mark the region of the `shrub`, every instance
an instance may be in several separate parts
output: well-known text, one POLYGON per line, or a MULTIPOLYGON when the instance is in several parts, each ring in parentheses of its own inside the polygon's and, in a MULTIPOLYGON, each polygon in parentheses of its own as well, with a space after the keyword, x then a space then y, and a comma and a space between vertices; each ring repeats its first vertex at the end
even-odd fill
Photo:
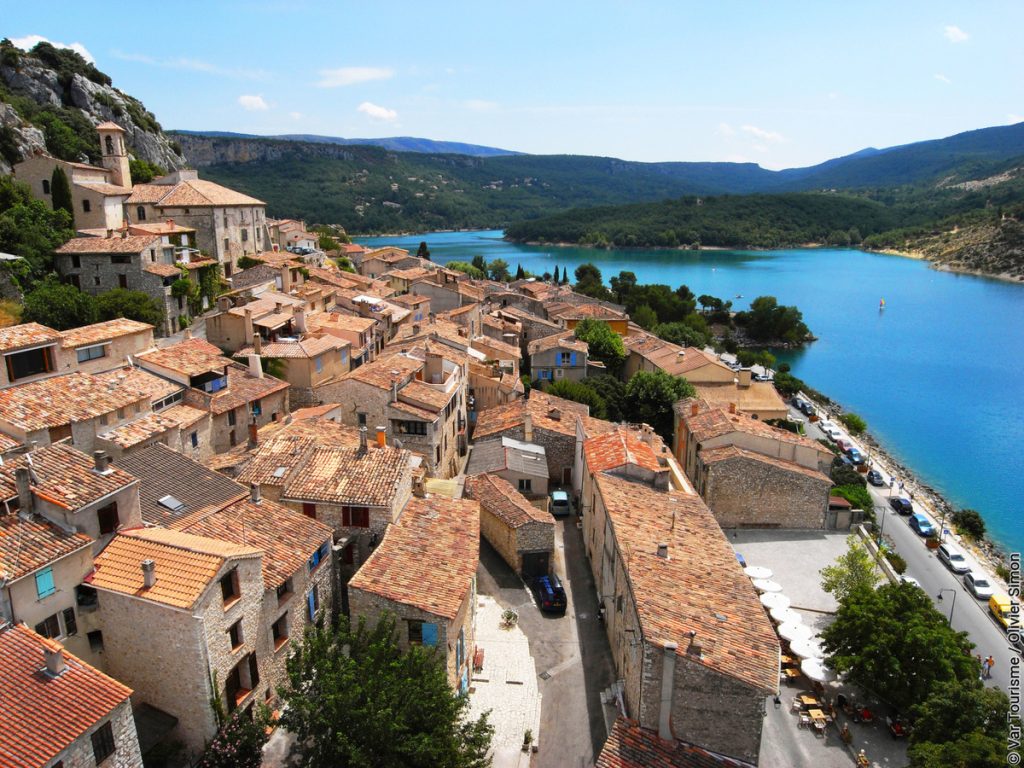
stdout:
POLYGON ((855 485, 866 487, 866 478, 853 467, 837 459, 835 460, 831 470, 831 478, 835 484, 840 486, 855 485))
POLYGON ((144 292, 122 288, 115 288, 96 297, 96 307, 99 320, 110 320, 123 317, 152 325, 158 328, 163 327, 164 313, 161 304, 155 299, 144 292))
POLYGON ((66 330, 95 322, 97 312, 94 298, 69 284, 62 284, 56 277, 51 275, 41 282, 31 291, 25 295, 22 322, 36 322, 58 330, 66 330))
POLYGON ((248 255, 244 255, 237 260, 237 265, 239 269, 244 270, 260 265, 262 262, 248 255))
POLYGON ((856 485, 850 484, 833 487, 829 494, 843 498, 849 502, 854 508, 863 510, 866 514, 873 514, 873 501, 868 491, 864 485, 856 485))
POLYGON ((983 540, 986 530, 984 521, 980 514, 975 510, 971 509, 962 509, 952 513, 951 520, 961 533, 977 541, 983 540))
POLYGON ((549 394, 589 406, 591 416, 602 419, 606 418, 605 402, 597 392, 585 383, 562 378, 563 379, 547 384, 543 390, 549 394))
POLYGON ((889 563, 897 574, 902 575, 907 570, 907 564, 903 557, 893 550, 886 550, 885 556, 889 563))
POLYGON ((864 419, 855 413, 849 412, 841 415, 839 419, 848 429, 853 435, 860 435, 866 430, 867 425, 864 419))

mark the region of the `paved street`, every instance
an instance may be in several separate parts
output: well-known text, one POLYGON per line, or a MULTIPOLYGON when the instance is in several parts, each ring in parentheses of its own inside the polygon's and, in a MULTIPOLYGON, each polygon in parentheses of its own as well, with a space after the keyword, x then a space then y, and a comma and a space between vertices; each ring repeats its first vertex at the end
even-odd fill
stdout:
POLYGON ((519 612, 519 627, 526 633, 539 677, 539 687, 542 698, 540 748, 533 761, 534 768, 583 768, 592 764, 606 737, 604 711, 599 695, 615 678, 607 640, 597 618, 596 595, 584 553, 581 532, 576 528, 574 516, 556 522, 556 546, 554 568, 564 582, 568 599, 568 608, 564 616, 542 614, 535 605, 532 594, 485 540, 481 542, 481 564, 478 573, 478 589, 481 594, 491 596, 504 608, 511 607, 519 612))

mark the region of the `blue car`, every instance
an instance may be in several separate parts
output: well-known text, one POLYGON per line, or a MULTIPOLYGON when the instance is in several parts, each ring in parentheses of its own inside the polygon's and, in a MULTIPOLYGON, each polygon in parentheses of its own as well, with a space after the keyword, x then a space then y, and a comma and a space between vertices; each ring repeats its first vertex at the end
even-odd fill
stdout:
POLYGON ((854 465, 859 465, 864 464, 865 460, 863 456, 859 450, 855 447, 850 447, 848 451, 847 450, 847 455, 854 465))
POLYGON ((566 594, 562 585, 557 575, 553 574, 549 576, 541 576, 536 578, 533 583, 540 609, 545 612, 564 613, 567 605, 566 594))
POLYGON ((920 513, 914 513, 909 517, 908 522, 909 526, 919 535, 923 537, 928 537, 934 534, 934 528, 925 516, 920 513))

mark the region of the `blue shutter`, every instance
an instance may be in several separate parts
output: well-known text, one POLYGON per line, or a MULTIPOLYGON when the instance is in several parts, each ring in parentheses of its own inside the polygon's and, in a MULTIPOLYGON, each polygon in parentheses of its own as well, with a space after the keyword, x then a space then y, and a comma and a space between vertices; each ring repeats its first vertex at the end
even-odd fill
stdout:
POLYGON ((424 622, 422 625, 422 643, 426 646, 436 646, 438 641, 438 629, 437 624, 424 622))
POLYGON ((314 592, 311 590, 307 596, 308 608, 308 612, 310 621, 315 621, 316 607, 315 603, 316 601, 314 592))
POLYGON ((38 598, 42 598, 52 594, 56 591, 51 567, 48 567, 36 573, 35 578, 38 598))
POLYGON ((572 366, 576 366, 576 352, 572 352, 570 355, 570 365, 572 366))

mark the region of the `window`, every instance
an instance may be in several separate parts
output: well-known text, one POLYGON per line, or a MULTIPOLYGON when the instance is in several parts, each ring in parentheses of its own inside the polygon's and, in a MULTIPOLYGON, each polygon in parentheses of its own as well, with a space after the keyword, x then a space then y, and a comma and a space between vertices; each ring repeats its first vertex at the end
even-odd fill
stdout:
POLYGON ((320 564, 324 557, 323 547, 316 550, 307 561, 307 567, 309 572, 312 573, 320 564))
POLYGON ((524 479, 520 478, 518 481, 518 490, 521 492, 532 492, 532 479, 524 479))
POLYGON ((576 352, 567 353, 563 352, 559 354, 559 366, 576 366, 576 352))
POLYGON ((293 592, 293 584, 290 578, 277 587, 276 592, 277 598, 279 603, 283 602, 290 598, 293 592))
POLYGON ((190 440, 192 448, 198 448, 199 444, 198 435, 196 431, 190 432, 190 440))
POLYGON ((128 280, 127 275, 121 273, 118 277, 118 282, 119 288, 126 289, 128 288, 128 280))
POLYGON ((358 414, 358 426, 366 426, 367 422, 367 414, 362 412, 358 414))
POLYGON ((272 635, 275 651, 278 650, 287 643, 288 637, 287 616, 287 612, 272 624, 272 635))
POLYGON ((223 247, 225 254, 229 252, 230 248, 230 242, 229 238, 225 237, 223 243, 223 247))
POLYGON ((438 638, 438 628, 436 624, 417 620, 408 620, 408 629, 409 643, 419 645, 436 646, 438 638))
POLYGON ((91 738, 95 761, 98 766, 100 764, 115 752, 115 746, 113 732, 111 722, 108 721, 93 733, 91 738))
POLYGON ((240 592, 237 569, 233 569, 221 578, 220 582, 224 604, 227 607, 237 601, 240 597, 240 592))
POLYGON ((540 369, 538 378, 542 380, 552 380, 552 374, 549 369, 540 369))
POLYGON ((101 536, 116 532, 119 522, 117 503, 114 502, 98 510, 98 517, 100 532, 101 536))
POLYGON ((111 256, 111 264, 132 264, 132 259, 130 254, 115 254, 111 256))
POLYGON ((146 212, 145 207, 140 205, 136 209, 136 213, 137 221, 141 222, 146 220, 146 212))
POLYGON ((60 637, 60 626, 57 614, 53 614, 42 621, 35 626, 35 631, 42 636, 53 639, 60 637))
POLYGON ((89 641, 90 650, 94 652, 101 652, 104 648, 104 644, 102 632, 103 631, 97 630, 87 632, 88 643, 89 641))
POLYGON ((323 369, 323 356, 322 355, 315 357, 315 368, 317 373, 322 373, 323 369))
POLYGON ((303 514, 307 516, 307 517, 316 518, 316 503, 303 502, 302 507, 303 514))
POLYGON ((126 413, 124 407, 119 407, 121 408, 117 408, 116 415, 117 413, 117 419, 122 421, 125 417, 126 413))
POLYGON ((77 349, 77 359, 80 364, 88 361, 105 357, 107 353, 106 349, 106 345, 97 345, 94 346, 77 349))
POLYGON ((71 259, 72 267, 77 269, 81 268, 81 258, 78 254, 73 254, 71 259))
POLYGON ((37 593, 37 597, 41 599, 50 595, 54 594, 56 590, 53 577, 52 567, 47 567, 35 573, 35 580, 37 593))
POLYGON ((241 228, 240 232, 241 234, 241 241, 244 242, 248 242, 248 232, 247 228, 241 228))
POLYGON ((319 585, 314 584, 307 597, 307 601, 308 613, 310 621, 315 621, 317 612, 320 606, 318 589, 319 585))
POLYGON ((236 425, 237 419, 235 410, 229 410, 227 417, 227 424, 232 427, 236 425))
POLYGON ((342 348, 339 352, 339 359, 342 364, 345 364, 347 361, 347 350, 342 348))
POLYGON ((88 199, 84 199, 82 203, 83 212, 87 213, 91 212, 91 203, 88 199))
POLYGON ((261 401, 257 400, 257 401, 252 402, 251 407, 252 411, 252 415, 257 417, 262 415, 262 408, 261 401))
POLYGON ((105 141, 106 155, 114 154, 114 147, 112 137, 108 135, 105 137, 105 141))
POLYGON ((410 421, 405 420, 401 421, 393 421, 395 431, 399 434, 410 435, 416 435, 425 436, 427 433, 427 426, 426 422, 410 421))
POLYGON ((225 229, 228 228, 229 224, 227 213, 223 213, 223 226, 225 229))
POLYGON ((9 380, 12 381, 54 371, 55 367, 53 360, 53 347, 43 347, 5 355, 6 366, 9 380))
POLYGON ((227 632, 229 640, 230 646, 233 652, 239 649, 243 644, 243 635, 241 623, 241 619, 232 625, 227 632))
POLYGON ((342 506, 342 525, 344 526, 369 528, 369 507, 358 507, 342 506))
POLYGON ((73 607, 70 607, 63 610, 62 615, 64 621, 65 635, 70 636, 77 635, 77 623, 75 611, 73 607))
POLYGON ((101 285, 101 279, 99 275, 95 275, 94 278, 94 283, 97 287, 101 285))
POLYGON ((49 195, 51 190, 50 187, 50 180, 42 180, 42 190, 44 195, 49 195))

